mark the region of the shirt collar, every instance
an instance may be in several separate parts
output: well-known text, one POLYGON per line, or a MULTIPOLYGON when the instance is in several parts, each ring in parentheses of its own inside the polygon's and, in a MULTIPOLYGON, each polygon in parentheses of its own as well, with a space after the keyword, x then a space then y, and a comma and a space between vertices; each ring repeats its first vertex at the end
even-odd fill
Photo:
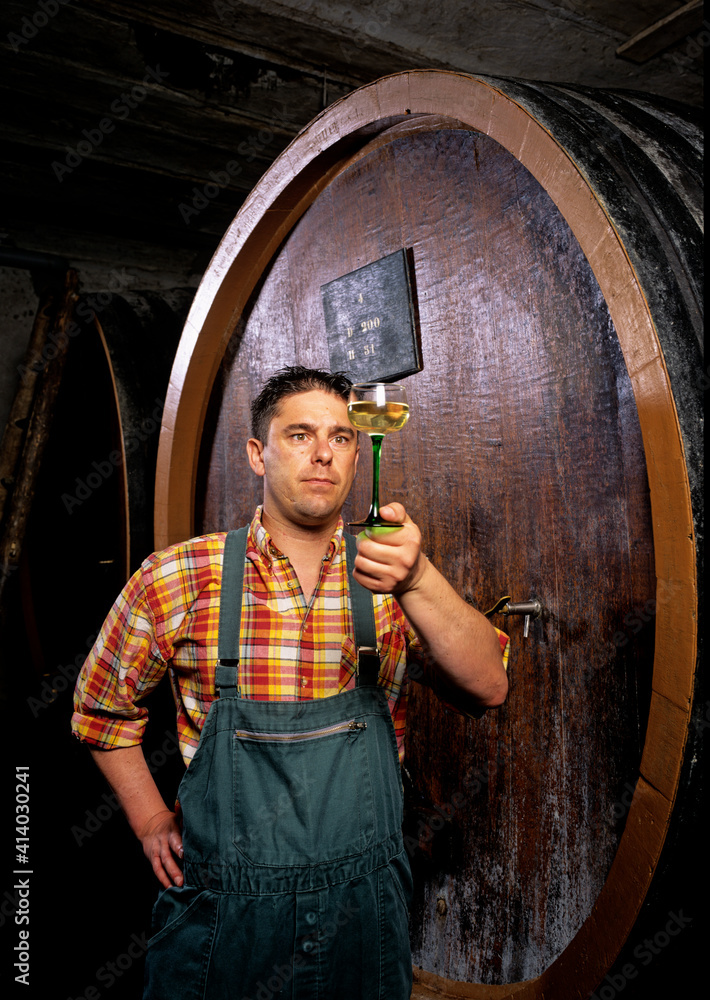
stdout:
MULTIPOLYGON (((270 535, 262 522, 263 505, 259 505, 256 509, 250 528, 248 548, 255 550, 268 565, 277 560, 282 560, 287 558, 278 548, 272 540, 270 535)), ((344 522, 340 516, 335 530, 330 540, 323 562, 330 562, 343 546, 344 522)))

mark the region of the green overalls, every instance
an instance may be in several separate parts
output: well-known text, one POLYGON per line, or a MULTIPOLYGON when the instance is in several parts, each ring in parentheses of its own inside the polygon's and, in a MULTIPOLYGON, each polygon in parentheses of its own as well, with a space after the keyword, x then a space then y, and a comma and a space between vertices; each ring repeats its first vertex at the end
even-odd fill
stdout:
POLYGON ((402 788, 395 734, 385 694, 377 684, 378 668, 372 596, 351 577, 356 548, 353 536, 346 535, 348 576, 359 663, 357 687, 338 695, 310 701, 272 702, 241 698, 238 677, 240 615, 247 529, 227 535, 220 602, 218 692, 205 721, 197 751, 181 782, 178 796, 184 817, 184 885, 163 890, 154 908, 154 935, 147 946, 145 1000, 410 1000, 412 976, 407 917, 412 878, 402 836, 402 788))

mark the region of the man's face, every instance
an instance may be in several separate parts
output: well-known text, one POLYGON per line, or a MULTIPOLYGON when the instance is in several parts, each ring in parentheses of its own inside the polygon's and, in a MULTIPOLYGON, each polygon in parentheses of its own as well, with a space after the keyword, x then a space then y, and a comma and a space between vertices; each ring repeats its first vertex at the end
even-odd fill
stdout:
POLYGON ((269 515, 285 522, 302 526, 316 526, 336 520, 351 488, 357 467, 358 453, 357 434, 348 421, 346 402, 336 395, 320 390, 314 390, 285 397, 270 425, 266 444, 251 438, 247 445, 250 464, 255 473, 264 477, 264 508, 269 515))

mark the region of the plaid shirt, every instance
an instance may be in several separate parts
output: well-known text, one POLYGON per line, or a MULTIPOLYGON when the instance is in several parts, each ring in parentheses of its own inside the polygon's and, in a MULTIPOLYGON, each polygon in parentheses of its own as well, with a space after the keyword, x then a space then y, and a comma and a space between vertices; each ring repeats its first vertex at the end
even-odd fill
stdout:
MULTIPOLYGON (((148 714, 140 701, 158 684, 168 667, 176 703, 178 740, 186 765, 194 755, 206 715, 215 696, 215 675, 223 554, 226 532, 204 535, 150 556, 127 584, 111 610, 77 680, 72 728, 78 739, 106 749, 140 744, 148 714)), ((275 546, 261 523, 261 511, 258 507, 248 534, 241 622, 239 677, 242 696, 259 700, 306 700, 331 696, 355 686, 356 655, 347 579, 342 521, 330 541, 319 583, 310 602, 306 601, 290 561, 275 546)), ((381 657, 380 683, 387 695, 401 757, 403 750, 406 705, 411 675, 426 681, 429 668, 420 643, 392 595, 374 595, 376 628, 381 657)), ((501 646, 507 654, 507 639, 502 636, 501 646)))

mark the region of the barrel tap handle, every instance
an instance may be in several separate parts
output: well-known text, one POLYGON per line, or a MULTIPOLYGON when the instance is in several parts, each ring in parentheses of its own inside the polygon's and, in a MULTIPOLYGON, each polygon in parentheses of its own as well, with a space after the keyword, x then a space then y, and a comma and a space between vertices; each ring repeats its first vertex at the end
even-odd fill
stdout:
POLYGON ((521 602, 508 602, 500 609, 500 613, 507 615, 524 615, 524 622, 523 637, 527 639, 529 632, 529 626, 531 618, 537 618, 541 616, 543 609, 541 602, 534 598, 521 602))

